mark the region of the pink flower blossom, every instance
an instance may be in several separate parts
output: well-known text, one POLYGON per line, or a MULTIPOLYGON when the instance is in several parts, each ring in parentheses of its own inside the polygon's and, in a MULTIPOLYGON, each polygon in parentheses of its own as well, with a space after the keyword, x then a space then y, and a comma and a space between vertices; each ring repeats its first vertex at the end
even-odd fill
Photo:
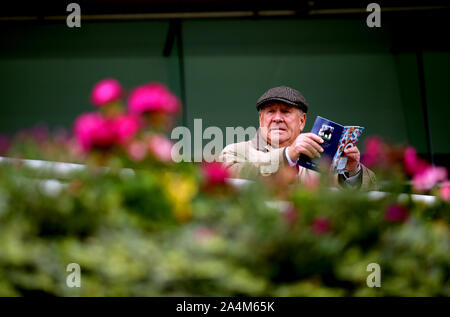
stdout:
POLYGON ((143 85, 136 88, 131 92, 128 101, 128 108, 131 114, 132 113, 140 115, 144 113, 160 111, 161 112, 172 114, 178 111, 180 106, 180 103, 177 97, 169 91, 167 87, 159 83, 149 83, 144 85, 143 85))
POLYGON ((5 136, 4 135, 0 135, 0 155, 5 155, 7 153, 10 146, 10 142, 9 139, 5 136))
POLYGON ((117 136, 117 141, 122 144, 124 144, 128 142, 135 137, 140 127, 140 123, 138 118, 132 115, 120 115, 114 119, 114 126, 115 132, 117 136))
POLYGON ((415 175, 415 174, 423 172, 429 165, 425 160, 419 158, 416 151, 413 147, 409 147, 405 149, 404 154, 404 167, 406 172, 411 175, 415 175))
POLYGON ((444 201, 450 201, 450 182, 447 181, 441 185, 440 192, 441 199, 444 201))
POLYGON ((168 102, 164 103, 163 112, 165 112, 169 114, 173 114, 177 112, 179 110, 180 106, 180 102, 178 98, 174 94, 170 93, 165 97, 167 97, 167 101, 168 102))
POLYGON ((162 135, 156 135, 151 137, 149 144, 149 148, 151 153, 157 158, 161 161, 166 162, 168 162, 172 160, 171 151, 172 153, 172 144, 171 142, 166 136, 162 135))
POLYGON ((290 224, 294 224, 298 218, 298 214, 299 216, 297 209, 292 205, 290 205, 288 209, 283 213, 283 216, 287 223, 290 224))
POLYGON ((104 148, 113 145, 116 139, 116 135, 111 127, 111 122, 104 118, 98 113, 86 113, 79 116, 76 120, 74 126, 74 133, 79 143, 82 147, 84 151, 88 151, 93 147, 97 147, 104 148))
POLYGON ((210 229, 206 227, 201 227, 194 230, 194 238, 196 242, 200 243, 204 243, 212 237, 213 237, 213 231, 210 229))
POLYGON ((139 141, 134 141, 129 145, 127 149, 128 155, 129 156, 131 160, 138 162, 138 161, 142 161, 145 157, 147 153, 147 146, 145 142, 139 141))
POLYGON ((90 97, 92 104, 99 107, 104 106, 121 99, 124 93, 124 92, 120 84, 116 79, 109 78, 101 81, 95 84, 92 92, 90 97))
POLYGON ((204 163, 203 166, 203 171, 205 176, 205 180, 207 185, 216 185, 225 184, 226 180, 226 178, 230 177, 229 171, 225 166, 220 163, 216 162, 213 162, 209 163, 204 163))
POLYGON ((404 206, 396 204, 393 204, 388 207, 385 212, 385 218, 387 222, 403 222, 409 218, 409 213, 407 209, 404 206))
POLYGON ((311 225, 311 228, 312 232, 318 235, 322 235, 330 231, 330 222, 327 217, 322 216, 320 217, 315 218, 311 225))
POLYGON ((54 136, 54 140, 59 143, 66 144, 70 141, 71 137, 70 132, 68 131, 64 128, 59 128, 55 131, 54 136))
POLYGON ((445 167, 430 166, 421 172, 416 174, 413 178, 413 185, 414 189, 420 192, 431 190, 438 182, 447 181, 447 171, 445 167))
POLYGON ((68 151, 69 156, 75 158, 81 158, 79 159, 85 158, 85 156, 86 152, 82 146, 80 141, 79 141, 77 136, 75 135, 67 141, 66 142, 66 147, 68 151))
POLYGON ((382 151, 383 145, 383 143, 380 137, 376 136, 371 136, 366 139, 365 145, 365 149, 364 154, 362 160, 364 165, 368 167, 372 167, 378 164, 380 161, 383 155, 382 151))
POLYGON ((316 175, 312 174, 309 175, 308 174, 304 180, 304 185, 306 189, 311 190, 313 191, 318 189, 320 185, 320 177, 316 175))
POLYGON ((49 134, 47 126, 43 124, 38 124, 30 129, 30 132, 34 140, 39 143, 44 141, 48 138, 49 134))

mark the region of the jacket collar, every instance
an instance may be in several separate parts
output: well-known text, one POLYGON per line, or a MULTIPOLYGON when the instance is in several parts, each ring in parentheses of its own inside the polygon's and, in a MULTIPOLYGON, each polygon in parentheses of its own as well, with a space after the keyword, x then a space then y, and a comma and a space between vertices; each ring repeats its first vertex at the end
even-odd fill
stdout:
POLYGON ((252 146, 258 150, 259 151, 268 152, 273 148, 262 136, 260 132, 260 129, 258 129, 255 135, 251 141, 252 146))

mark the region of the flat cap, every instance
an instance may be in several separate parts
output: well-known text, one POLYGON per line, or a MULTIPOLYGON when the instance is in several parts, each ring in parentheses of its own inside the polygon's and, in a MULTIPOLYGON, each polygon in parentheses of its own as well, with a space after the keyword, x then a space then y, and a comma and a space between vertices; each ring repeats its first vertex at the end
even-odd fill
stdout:
POLYGON ((256 107, 258 111, 265 105, 271 102, 279 102, 294 106, 295 106, 306 113, 308 109, 308 105, 306 100, 300 92, 292 88, 285 86, 278 86, 280 87, 275 87, 268 90, 259 98, 257 102, 256 107))

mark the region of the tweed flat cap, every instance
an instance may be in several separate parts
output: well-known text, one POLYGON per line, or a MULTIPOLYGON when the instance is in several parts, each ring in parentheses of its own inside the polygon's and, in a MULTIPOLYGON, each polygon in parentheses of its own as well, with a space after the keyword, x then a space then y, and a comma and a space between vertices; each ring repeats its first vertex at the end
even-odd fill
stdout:
POLYGON ((265 105, 270 102, 278 101, 279 102, 295 106, 306 113, 308 109, 308 105, 306 100, 300 92, 292 88, 285 86, 281 86, 272 88, 267 91, 259 98, 257 102, 256 107, 258 111, 265 105))

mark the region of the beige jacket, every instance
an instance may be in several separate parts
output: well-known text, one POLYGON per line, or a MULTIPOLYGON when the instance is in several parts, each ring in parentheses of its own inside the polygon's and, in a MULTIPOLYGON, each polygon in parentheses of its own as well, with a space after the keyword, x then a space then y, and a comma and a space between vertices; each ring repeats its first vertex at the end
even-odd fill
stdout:
MULTIPOLYGON (((290 166, 285 153, 286 147, 277 148, 273 147, 269 144, 257 133, 253 139, 249 141, 230 144, 225 147, 219 156, 219 160, 229 167, 234 177, 249 179, 254 179, 260 176, 268 176, 279 172, 285 166, 290 166)), ((358 181, 361 189, 370 190, 377 190, 376 178, 373 172, 361 164, 361 170, 358 181)), ((296 182, 303 183, 311 179, 319 178, 319 173, 303 167, 299 166, 296 182)), ((332 181, 335 186, 339 187, 344 186, 345 180, 344 176, 336 174, 332 181)))

